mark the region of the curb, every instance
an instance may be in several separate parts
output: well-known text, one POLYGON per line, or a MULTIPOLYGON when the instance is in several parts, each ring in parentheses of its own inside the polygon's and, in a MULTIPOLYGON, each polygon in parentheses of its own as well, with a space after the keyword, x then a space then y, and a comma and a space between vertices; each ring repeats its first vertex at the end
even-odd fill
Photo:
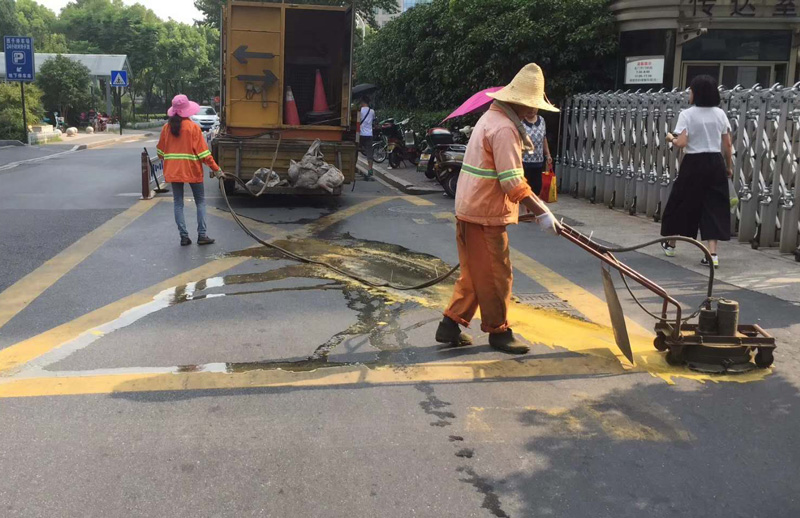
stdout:
MULTIPOLYGON (((391 186, 396 188, 406 194, 416 195, 435 194, 439 194, 445 192, 441 189, 420 187, 397 176, 389 172, 379 165, 374 165, 373 169, 375 176, 379 178, 391 186)), ((357 163, 357 167, 362 174, 366 173, 367 169, 367 165, 359 158, 357 163)))
POLYGON ((0 140, 0 148, 8 147, 23 146, 25 145, 20 141, 16 140, 0 140))
POLYGON ((112 139, 105 140, 87 144, 83 144, 78 146, 78 150, 82 150, 91 149, 112 144, 133 142, 152 136, 154 133, 147 133, 134 135, 132 136, 123 136, 112 139))

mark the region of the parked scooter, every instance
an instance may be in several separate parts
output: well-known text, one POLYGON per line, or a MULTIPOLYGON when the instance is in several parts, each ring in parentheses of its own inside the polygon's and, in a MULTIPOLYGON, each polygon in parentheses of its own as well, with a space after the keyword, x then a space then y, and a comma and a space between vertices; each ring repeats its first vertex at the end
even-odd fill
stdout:
POLYGON ((400 166, 403 161, 408 161, 415 165, 419 163, 420 156, 422 152, 422 141, 416 133, 411 130, 404 129, 412 119, 408 118, 396 124, 394 119, 388 119, 381 123, 381 133, 385 137, 387 144, 387 152, 390 166, 396 168, 400 166))
MULTIPOLYGON (((456 144, 453 133, 445 128, 432 128, 427 131, 426 138, 426 148, 423 152, 422 157, 423 163, 427 158, 427 166, 425 170, 426 177, 431 179, 435 178, 442 186, 448 196, 455 197, 456 189, 466 150, 466 144, 456 144)), ((461 133, 468 139, 463 129, 461 133)))

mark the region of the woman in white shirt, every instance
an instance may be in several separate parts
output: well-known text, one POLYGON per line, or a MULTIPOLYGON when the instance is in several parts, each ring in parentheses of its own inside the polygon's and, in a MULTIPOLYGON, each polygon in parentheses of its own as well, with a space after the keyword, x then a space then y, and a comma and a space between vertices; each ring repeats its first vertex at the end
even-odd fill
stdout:
MULTIPOLYGON (((720 98, 716 80, 709 76, 698 76, 691 82, 689 101, 693 106, 680 113, 674 133, 667 134, 667 141, 686 151, 663 214, 661 236, 679 235, 697 239, 698 229, 703 240, 707 241, 714 265, 718 268, 717 242, 730 240, 730 210, 728 186, 728 178, 732 176, 732 151, 730 123, 724 111, 719 108, 720 98)), ((668 257, 675 256, 675 242, 664 241, 661 246, 668 257)), ((705 256, 700 263, 708 265, 705 256)))

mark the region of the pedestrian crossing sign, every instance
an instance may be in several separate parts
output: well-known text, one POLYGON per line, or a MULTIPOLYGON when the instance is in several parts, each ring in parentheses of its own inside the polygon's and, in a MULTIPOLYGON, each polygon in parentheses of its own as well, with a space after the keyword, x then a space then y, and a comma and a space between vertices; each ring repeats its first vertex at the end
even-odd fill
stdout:
POLYGON ((127 71, 122 70, 120 71, 111 71, 111 86, 118 87, 129 87, 128 80, 127 71))

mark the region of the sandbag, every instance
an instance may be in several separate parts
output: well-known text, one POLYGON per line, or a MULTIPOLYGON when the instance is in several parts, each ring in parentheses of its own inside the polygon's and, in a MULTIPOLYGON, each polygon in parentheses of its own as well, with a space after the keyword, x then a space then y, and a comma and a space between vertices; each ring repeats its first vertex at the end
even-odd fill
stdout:
POLYGON ((338 169, 324 161, 324 156, 321 151, 321 142, 318 138, 312 144, 301 160, 298 162, 291 160, 288 172, 289 182, 292 187, 307 189, 313 189, 320 188, 332 193, 334 189, 340 186, 344 183, 344 176, 338 169))
POLYGON ((253 178, 246 183, 247 189, 252 193, 257 195, 261 193, 263 189, 277 186, 282 182, 277 172, 274 171, 267 168, 259 168, 254 174, 253 178))

